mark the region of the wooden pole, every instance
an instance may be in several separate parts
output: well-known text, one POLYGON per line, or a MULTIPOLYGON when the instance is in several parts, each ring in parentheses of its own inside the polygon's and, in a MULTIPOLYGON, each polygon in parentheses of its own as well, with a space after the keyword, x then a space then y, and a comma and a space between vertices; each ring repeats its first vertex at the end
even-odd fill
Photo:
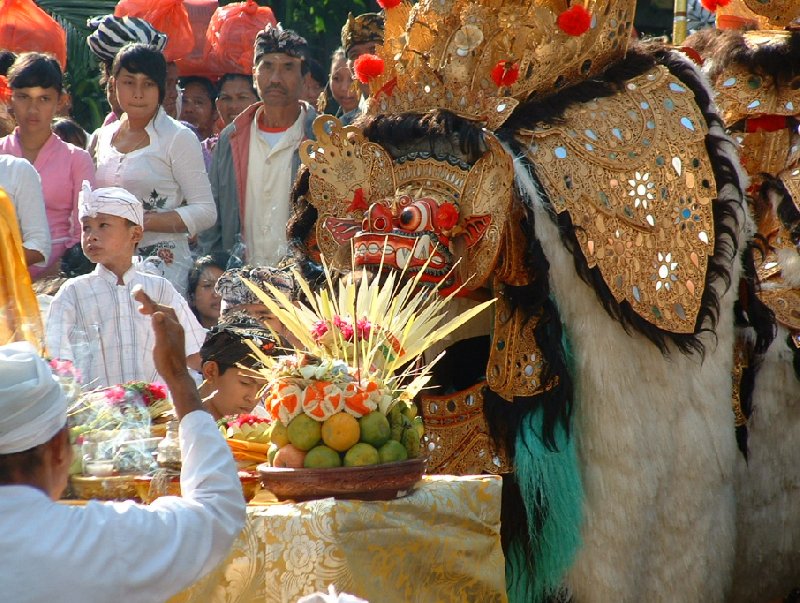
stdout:
POLYGON ((687 0, 674 0, 674 10, 673 27, 672 42, 675 47, 681 45, 687 36, 687 0))

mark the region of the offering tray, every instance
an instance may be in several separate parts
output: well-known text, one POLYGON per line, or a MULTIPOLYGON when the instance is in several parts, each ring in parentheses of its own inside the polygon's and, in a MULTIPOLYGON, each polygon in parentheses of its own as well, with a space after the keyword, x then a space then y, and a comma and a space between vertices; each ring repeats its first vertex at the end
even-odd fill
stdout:
POLYGON ((135 476, 128 475, 95 476, 89 475, 72 475, 69 482, 76 497, 83 500, 124 500, 136 498, 135 476))
MULTIPOLYGON (((135 477, 134 482, 135 496, 144 503, 148 504, 152 502, 160 496, 181 496, 180 485, 180 476, 176 475, 172 476, 167 485, 166 492, 155 494, 151 494, 151 485, 153 477, 149 475, 140 475, 135 477)), ((247 503, 253 499, 257 492, 259 484, 259 476, 256 472, 243 471, 239 471, 238 474, 242 487, 243 495, 247 503)))
POLYGON ((427 460, 423 457, 409 460, 370 466, 311 469, 300 469, 272 467, 265 463, 257 467, 262 487, 273 493, 278 500, 304 501, 330 497, 341 499, 353 499, 371 501, 401 498, 411 493, 425 472, 427 460))

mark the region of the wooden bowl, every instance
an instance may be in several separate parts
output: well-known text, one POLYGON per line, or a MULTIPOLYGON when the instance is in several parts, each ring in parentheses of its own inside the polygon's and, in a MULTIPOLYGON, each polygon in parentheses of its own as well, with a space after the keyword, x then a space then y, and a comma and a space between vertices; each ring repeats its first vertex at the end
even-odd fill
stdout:
POLYGON ((389 500, 402 497, 411 493, 425 471, 427 462, 426 458, 419 458, 404 461, 364 467, 347 467, 316 469, 299 469, 272 467, 266 464, 260 464, 257 468, 263 488, 273 493, 277 499, 301 501, 332 497, 342 499, 373 500, 389 500))
MULTIPOLYGON (((152 476, 146 475, 136 476, 134 481, 136 496, 145 503, 150 503, 160 496, 181 496, 180 483, 180 476, 176 475, 171 478, 167 486, 167 490, 165 493, 151 494, 150 489, 152 480, 152 476)), ((243 495, 246 502, 252 500, 256 494, 259 486, 259 477, 257 473, 242 471, 238 471, 239 477, 242 487, 243 495)))
POLYGON ((84 475, 71 475, 70 480, 71 488, 76 497, 85 500, 95 499, 100 500, 125 500, 135 498, 137 494, 134 475, 122 475, 101 477, 84 475))

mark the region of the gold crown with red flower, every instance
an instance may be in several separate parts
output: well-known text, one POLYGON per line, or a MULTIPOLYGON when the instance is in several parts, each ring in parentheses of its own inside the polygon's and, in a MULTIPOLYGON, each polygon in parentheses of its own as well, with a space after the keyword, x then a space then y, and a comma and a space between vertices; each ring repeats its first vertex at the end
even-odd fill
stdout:
POLYGON ((754 27, 760 30, 771 30, 796 29, 800 28, 800 2, 796 0, 703 0, 703 6, 709 10, 717 13, 717 28, 722 29, 743 29, 747 27, 754 27))
POLYGON ((371 88, 367 114, 425 113, 435 109, 446 109, 462 117, 482 123, 493 131, 506 120, 517 104, 533 96, 543 96, 599 73, 609 64, 625 55, 635 11, 635 0, 471 0, 422 0, 412 7, 407 1, 380 0, 385 9, 385 40, 375 56, 363 57, 356 66, 357 77, 371 88))

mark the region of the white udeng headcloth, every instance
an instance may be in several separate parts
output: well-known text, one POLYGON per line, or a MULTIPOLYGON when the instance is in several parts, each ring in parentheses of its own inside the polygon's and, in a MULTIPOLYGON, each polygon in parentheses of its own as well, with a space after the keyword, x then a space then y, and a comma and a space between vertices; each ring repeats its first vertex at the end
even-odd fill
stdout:
POLYGON ((100 213, 113 215, 128 219, 138 225, 143 226, 143 207, 142 202, 127 190, 119 187, 105 187, 92 190, 89 181, 83 180, 82 189, 79 194, 78 207, 79 220, 87 216, 93 217, 100 213))
POLYGON ((49 441, 66 423, 67 404, 66 399, 47 362, 37 355, 33 347, 28 342, 14 342, 0 347, 0 454, 8 454, 24 451, 49 441))

